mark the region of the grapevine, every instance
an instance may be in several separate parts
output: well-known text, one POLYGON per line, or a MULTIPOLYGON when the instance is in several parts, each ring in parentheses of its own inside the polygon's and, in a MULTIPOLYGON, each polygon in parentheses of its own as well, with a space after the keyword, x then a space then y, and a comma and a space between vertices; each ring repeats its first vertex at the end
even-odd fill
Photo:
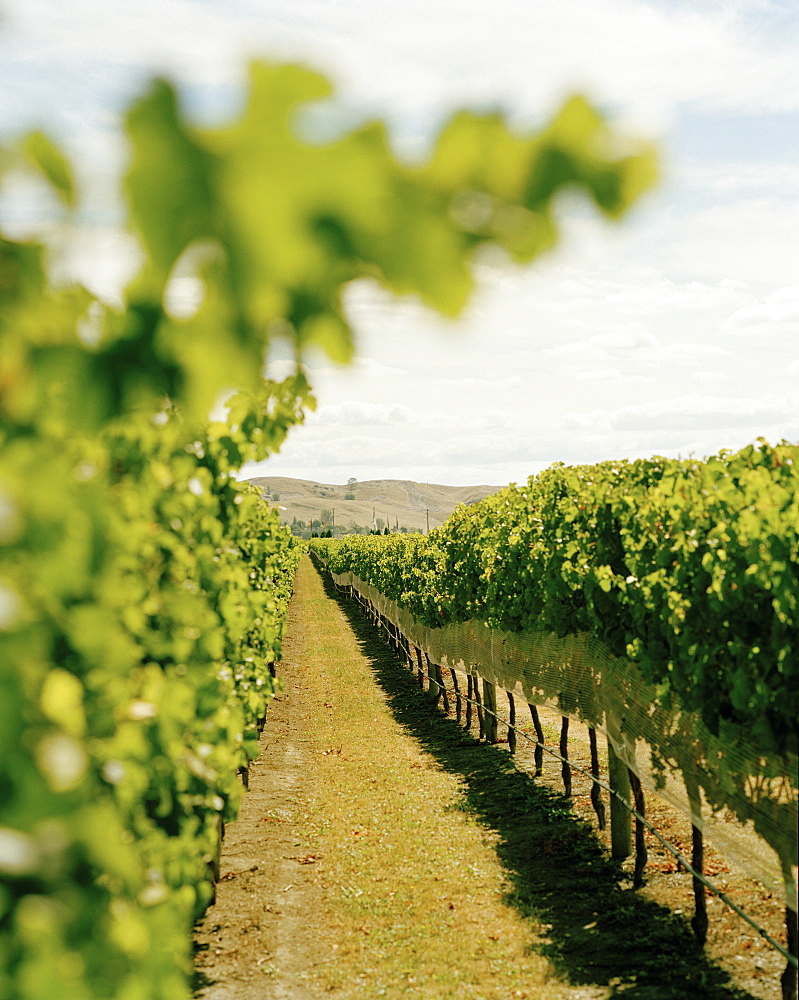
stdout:
MULTIPOLYGON (((131 153, 124 184, 127 225, 139 241, 143 262, 118 307, 105 304, 84 288, 54 284, 50 254, 43 241, 13 239, 0 221, 0 853, 0 995, 11 1000, 184 1000, 188 994, 190 924, 212 895, 210 876, 221 824, 234 817, 242 791, 236 774, 254 755, 259 720, 266 709, 298 547, 259 495, 234 478, 243 463, 266 459, 313 403, 300 363, 311 344, 338 360, 350 359, 354 340, 342 307, 342 289, 354 279, 369 278, 454 316, 469 298, 474 251, 495 243, 517 262, 529 261, 556 241, 554 201, 564 187, 579 187, 609 219, 617 217, 654 181, 654 154, 645 146, 614 157, 615 135, 586 101, 574 97, 539 135, 515 134, 500 115, 458 114, 446 125, 425 163, 407 165, 394 158, 383 124, 371 122, 327 144, 301 139, 294 125, 301 106, 330 96, 326 79, 302 67, 253 64, 244 114, 225 128, 203 129, 187 119, 172 85, 157 80, 124 117, 131 153), (278 384, 261 381, 270 345, 286 340, 298 359, 296 376, 278 384), (180 279, 200 290, 195 308, 175 310, 173 292, 180 279), (207 413, 233 387, 224 422, 208 422, 207 413)), ((79 218, 81 200, 69 161, 45 134, 36 133, 0 148, 0 174, 26 170, 61 199, 67 226, 79 218)))

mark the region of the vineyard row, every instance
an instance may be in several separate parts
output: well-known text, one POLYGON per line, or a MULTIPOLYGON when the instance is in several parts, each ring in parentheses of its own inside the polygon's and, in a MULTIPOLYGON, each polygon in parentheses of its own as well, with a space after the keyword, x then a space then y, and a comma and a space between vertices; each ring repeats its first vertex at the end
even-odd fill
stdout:
POLYGON ((353 587, 404 640, 436 669, 457 667, 489 691, 498 686, 534 705, 545 704, 606 734, 612 758, 686 812, 697 830, 721 837, 723 850, 767 882, 784 883, 790 949, 796 955, 797 773, 796 754, 797 666, 792 654, 799 602, 797 566, 797 447, 760 445, 736 454, 723 454, 705 462, 655 460, 577 468, 554 467, 521 487, 512 486, 470 508, 458 508, 445 525, 426 536, 358 536, 311 542, 338 584, 353 587), (716 822, 720 810, 731 810, 738 823, 716 822))

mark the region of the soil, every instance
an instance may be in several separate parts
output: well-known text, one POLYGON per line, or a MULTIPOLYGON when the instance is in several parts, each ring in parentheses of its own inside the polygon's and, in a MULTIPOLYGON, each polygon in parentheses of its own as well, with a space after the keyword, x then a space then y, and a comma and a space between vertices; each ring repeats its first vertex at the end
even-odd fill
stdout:
MULTIPOLYGON (((358 647, 362 668, 398 728, 390 762, 366 758, 362 739, 356 750, 333 746, 322 721, 333 711, 323 684, 314 681, 306 667, 321 633, 309 629, 304 594, 317 583, 308 561, 302 565, 290 611, 280 675, 283 687, 272 702, 240 816, 225 832, 216 901, 197 925, 195 996, 204 1000, 316 1000, 325 997, 386 996, 448 997, 541 996, 588 1000, 622 995, 633 1000, 691 998, 779 1000, 783 960, 717 899, 709 898, 710 933, 704 953, 694 946, 687 922, 693 909, 691 881, 656 840, 648 836, 649 863, 643 889, 631 889, 632 861, 620 865, 607 857, 607 833, 598 832, 587 780, 575 772, 571 801, 561 795, 560 762, 550 759, 535 780, 532 750, 521 741, 514 759, 505 744, 486 746, 453 720, 444 719, 351 601, 338 603, 329 589, 322 629, 345 632, 358 647), (493 920, 488 905, 511 911, 526 935, 525 955, 543 956, 551 970, 547 987, 511 989, 500 984, 503 963, 522 965, 521 951, 485 958, 481 983, 458 984, 457 972, 468 963, 452 943, 453 978, 416 977, 408 971, 381 977, 378 962, 389 963, 405 922, 389 928, 366 924, 383 900, 357 914, 361 900, 341 899, 334 882, 345 858, 361 876, 380 854, 353 856, 354 847, 330 818, 332 795, 346 796, 348 776, 340 763, 348 753, 364 757, 356 777, 388 767, 413 768, 414 783, 452 776, 458 788, 457 812, 478 823, 504 873, 504 889, 499 898, 491 878, 471 884, 468 902, 483 922, 493 920)), ((720 886, 780 941, 784 941, 784 913, 778 900, 709 849, 706 855, 707 872, 719 875, 720 886)), ((690 825, 653 796, 647 800, 647 814, 681 851, 690 853, 690 825)), ((476 936, 461 899, 439 923, 454 941, 476 936)), ((570 756, 584 767, 588 762, 588 734, 575 725, 570 734, 570 756)), ((541 713, 548 742, 557 748, 559 716, 541 713)), ((429 865, 409 877, 439 879, 442 865, 429 865)), ((365 826, 346 835, 366 844, 370 830, 365 826)), ((476 856, 458 858, 476 870, 487 863, 476 856)), ((457 831, 460 852, 475 852, 457 831)), ((504 926, 490 940, 513 936, 504 926)), ((438 934, 438 926, 425 926, 426 934, 438 934)))
MULTIPOLYGON (((782 1000, 780 977, 786 965, 783 957, 716 896, 706 889, 708 932, 704 952, 715 964, 726 971, 734 984, 760 1000, 782 1000)), ((713 884, 730 898, 777 941, 786 948, 785 910, 782 899, 743 872, 705 841, 704 871, 713 884)), ((674 914, 689 920, 694 911, 692 878, 655 836, 646 830, 645 838, 648 860, 640 895, 668 908, 674 914)), ((654 794, 646 793, 646 817, 659 832, 685 857, 691 859, 692 834, 689 820, 654 794)), ((610 851, 610 830, 599 831, 590 798, 591 782, 578 771, 572 770, 572 805, 575 813, 590 824, 606 849, 610 851)), ((569 757, 580 768, 590 770, 590 749, 587 728, 572 723, 569 735, 569 757)), ((547 743, 557 750, 561 717, 548 709, 539 709, 547 743)), ((537 780, 554 789, 562 789, 561 762, 545 755, 543 773, 537 780)), ((534 750, 520 741, 515 760, 518 768, 534 773, 534 750)), ((622 863, 622 870, 632 879, 634 861, 632 857, 622 863)), ((604 774, 607 761, 600 744, 600 764, 604 774)))
POLYGON ((313 852, 302 853, 308 820, 314 809, 314 789, 317 777, 313 764, 314 741, 308 735, 308 705, 301 676, 302 626, 292 607, 289 612, 280 692, 273 697, 260 741, 260 754, 250 767, 248 787, 237 821, 228 826, 223 843, 216 900, 196 929, 195 995, 206 1000, 313 1000, 318 996, 306 984, 307 972, 329 956, 329 930, 320 919, 324 909, 313 852))

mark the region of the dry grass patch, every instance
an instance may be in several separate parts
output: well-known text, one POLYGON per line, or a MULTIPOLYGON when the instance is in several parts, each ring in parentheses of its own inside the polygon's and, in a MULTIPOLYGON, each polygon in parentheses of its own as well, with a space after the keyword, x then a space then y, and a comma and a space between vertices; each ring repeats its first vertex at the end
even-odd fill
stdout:
POLYGON ((554 998, 569 995, 554 979, 550 962, 530 949, 540 940, 532 926, 503 901, 510 888, 495 849, 497 836, 464 807, 462 783, 456 775, 442 771, 395 719, 384 694, 376 685, 369 659, 352 631, 330 630, 329 616, 336 606, 322 600, 321 594, 305 618, 307 660, 305 677, 310 703, 319 707, 312 724, 319 760, 318 805, 325 824, 316 842, 322 855, 321 874, 338 943, 336 957, 317 972, 322 989, 349 997, 408 996, 467 998, 512 997, 554 998))

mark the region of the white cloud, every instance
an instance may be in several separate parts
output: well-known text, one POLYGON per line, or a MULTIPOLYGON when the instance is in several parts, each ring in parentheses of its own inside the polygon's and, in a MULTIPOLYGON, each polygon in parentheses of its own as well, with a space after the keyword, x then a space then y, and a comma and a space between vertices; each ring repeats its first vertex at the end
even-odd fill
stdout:
POLYGON ((752 162, 726 162, 721 172, 717 165, 699 164, 679 168, 681 180, 687 185, 709 195, 727 197, 734 195, 762 195, 766 193, 783 198, 799 198, 799 166, 790 163, 752 162))
POLYGON ((724 323, 724 331, 728 333, 753 337, 788 334, 794 336, 799 335, 799 286, 791 286, 775 290, 763 301, 743 307, 732 314, 724 323))
POLYGON ((411 418, 411 414, 408 408, 400 404, 372 404, 350 400, 339 404, 321 406, 315 413, 309 416, 308 424, 327 424, 366 425, 407 424, 411 418))
POLYGON ((471 390, 478 387, 483 391, 490 388, 501 389, 515 389, 523 386, 523 379, 517 374, 501 378, 493 379, 489 377, 483 378, 469 376, 457 378, 447 377, 441 377, 434 380, 434 385, 441 388, 452 389, 462 391, 471 390))
POLYGON ((733 399, 706 395, 689 395, 672 398, 662 402, 620 407, 616 409, 567 414, 564 418, 564 427, 575 429, 610 432, 617 431, 686 430, 731 429, 760 425, 764 427, 789 418, 795 419, 799 411, 799 395, 794 394, 770 400, 755 398, 733 399))
MULTIPOLYGON (((418 153, 441 115, 461 103, 504 106, 525 126, 539 122, 567 92, 579 87, 649 133, 676 125, 672 157, 660 189, 616 229, 567 199, 562 247, 525 273, 482 256, 475 267, 480 290, 458 326, 440 319, 409 299, 397 301, 370 282, 357 282, 344 293, 361 357, 349 370, 318 359, 309 365, 321 407, 267 466, 269 472, 329 479, 396 477, 458 483, 518 481, 554 460, 572 461, 735 447, 763 433, 773 438, 799 434, 795 390, 799 320, 799 173, 794 122, 799 109, 796 63, 799 11, 762 0, 560 0, 552 3, 494 0, 487 31, 485 4, 407 0, 376 5, 370 0, 149 0, 86 0, 70 7, 52 0, 13 0, 0 34, 1 131, 31 121, 48 124, 66 143, 94 191, 92 226, 71 240, 63 267, 109 298, 137 263, 135 243, 101 224, 114 216, 115 178, 125 155, 114 118, 153 68, 174 73, 186 84, 191 110, 216 119, 235 106, 245 57, 257 53, 310 60, 332 72, 343 97, 337 123, 374 110, 390 118, 406 151, 418 153), (755 119, 770 133, 772 146, 764 148, 749 129, 755 119)), ((41 222, 42 203, 15 201, 15 215, 41 222)), ((275 377, 292 373, 295 364, 278 353, 268 370, 275 377)))
POLYGON ((581 364, 590 364, 598 360, 604 360, 619 356, 631 356, 637 353, 650 353, 658 348, 657 340, 640 322, 626 324, 609 332, 603 333, 578 342, 574 341, 546 349, 545 354, 554 358, 569 361, 577 361, 581 364))
POLYGON ((576 373, 574 377, 577 381, 584 382, 617 382, 622 381, 626 378, 619 369, 613 368, 605 368, 593 369, 594 368, 576 373))
POLYGON ((742 4, 733 15, 727 5, 656 6, 643 0, 563 0, 549 4, 493 0, 489 33, 483 3, 433 4, 420 0, 382 4, 377 18, 372 0, 351 0, 333 5, 327 0, 274 0, 268 5, 238 0, 198 3, 191 0, 140 0, 134 5, 117 0, 87 0, 68 6, 49 0, 18 0, 11 5, 2 39, 16 74, 30 76, 21 82, 19 101, 32 92, 44 65, 53 78, 80 80, 83 96, 92 85, 112 91, 117 100, 151 70, 168 71, 207 90, 205 104, 214 103, 212 91, 238 82, 243 58, 258 52, 312 60, 337 76, 350 103, 385 109, 404 119, 404 133, 411 134, 456 103, 502 104, 526 115, 540 115, 565 93, 584 87, 603 103, 616 105, 631 118, 651 124, 671 119, 677 107, 687 104, 709 109, 747 109, 756 113, 799 108, 795 77, 795 22, 768 32, 753 30, 765 24, 757 3, 742 4))
POLYGON ((726 277, 769 286, 791 283, 799 269, 799 242, 795 239, 799 226, 799 203, 776 198, 752 198, 740 200, 732 204, 718 204, 675 218, 672 223, 673 233, 669 253, 671 267, 701 279, 710 280, 726 277))

